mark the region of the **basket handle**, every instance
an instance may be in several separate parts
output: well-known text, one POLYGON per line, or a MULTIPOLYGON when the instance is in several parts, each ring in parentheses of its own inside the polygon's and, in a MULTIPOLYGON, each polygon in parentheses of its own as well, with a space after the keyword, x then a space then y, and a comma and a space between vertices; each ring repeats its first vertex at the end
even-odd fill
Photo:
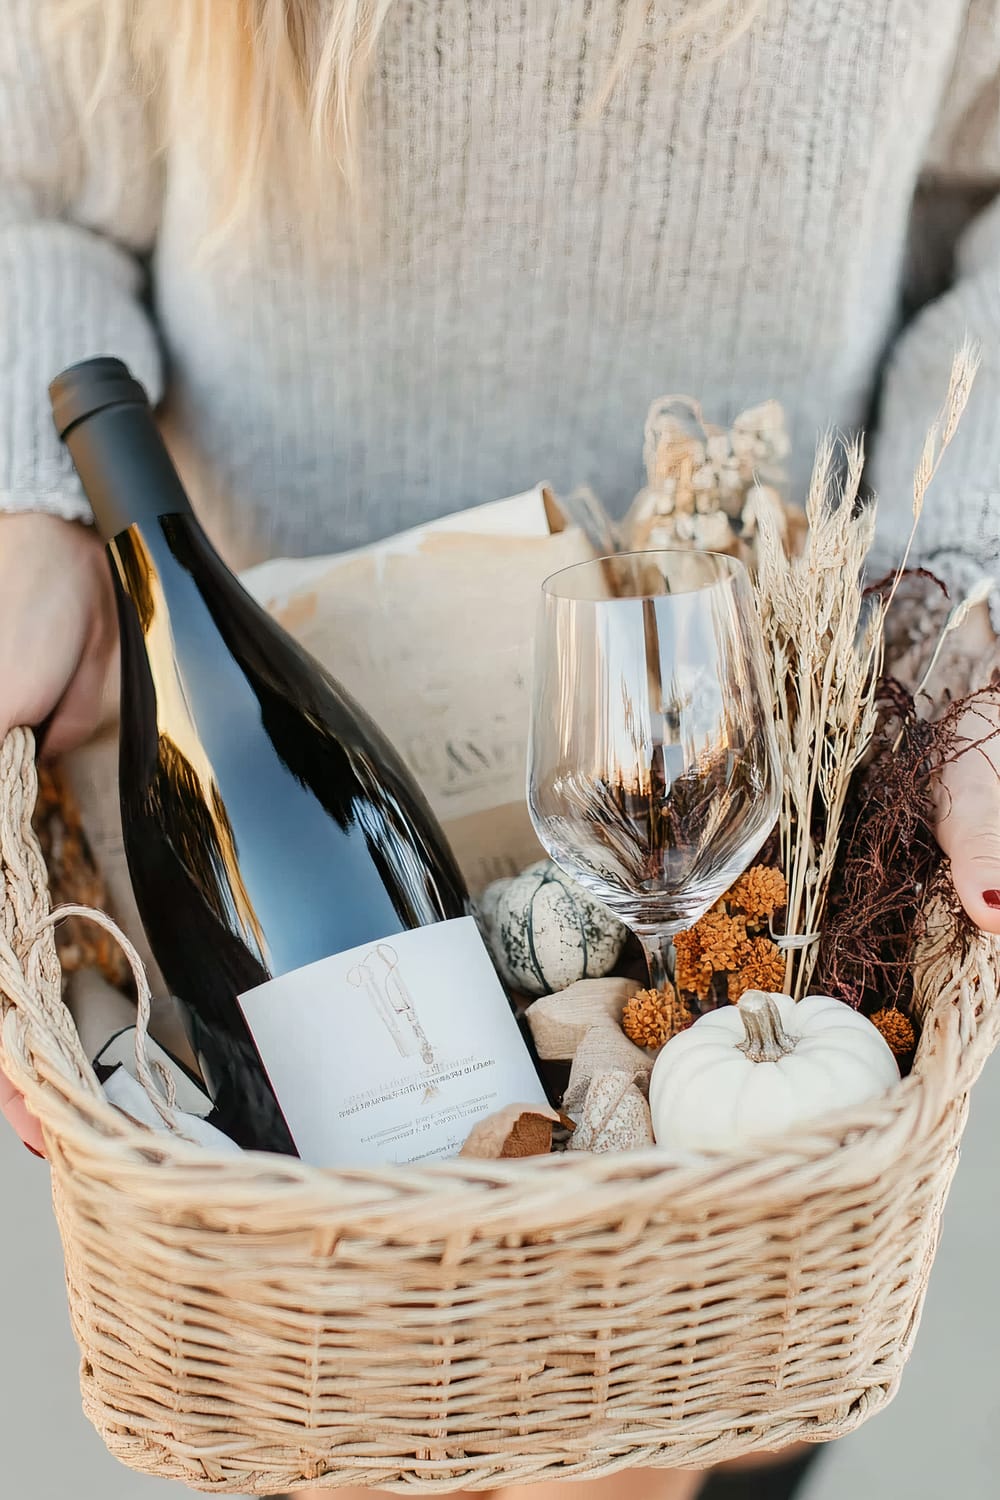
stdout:
POLYGON ((73 917, 89 921, 105 930, 121 948, 132 973, 137 992, 137 1013, 134 1054, 138 1079, 165 1124, 176 1133, 181 1133, 175 1117, 176 1089, 172 1075, 157 1061, 150 1062, 146 1048, 152 1003, 152 996, 144 963, 134 945, 112 918, 97 909, 76 904, 65 904, 50 911, 44 923, 54 929, 60 921, 73 917))
POLYGON ((966 1092, 973 1086, 1000 1040, 1000 938, 984 932, 968 931, 963 949, 958 953, 953 939, 955 920, 954 898, 946 891, 944 883, 950 881, 950 873, 944 870, 939 887, 931 893, 925 909, 923 931, 913 954, 915 1006, 926 1026, 937 997, 946 992, 954 994, 952 1021, 959 1054, 950 1086, 952 1092, 966 1092))
POLYGON ((91 908, 70 904, 51 910, 45 864, 31 821, 38 793, 34 735, 28 729, 14 729, 0 744, 0 877, 3 886, 0 913, 0 1064, 25 1096, 30 1109, 44 1119, 50 1112, 51 1086, 69 1102, 91 1113, 97 1103, 106 1129, 110 1118, 125 1127, 124 1118, 108 1104, 62 997, 62 977, 53 933, 60 920, 73 916, 98 924, 120 945, 134 977, 137 996, 135 1055, 137 1076, 165 1125, 175 1134, 184 1135, 176 1118, 174 1082, 160 1064, 150 1064, 146 1048, 152 996, 143 962, 132 943, 110 917, 91 908))

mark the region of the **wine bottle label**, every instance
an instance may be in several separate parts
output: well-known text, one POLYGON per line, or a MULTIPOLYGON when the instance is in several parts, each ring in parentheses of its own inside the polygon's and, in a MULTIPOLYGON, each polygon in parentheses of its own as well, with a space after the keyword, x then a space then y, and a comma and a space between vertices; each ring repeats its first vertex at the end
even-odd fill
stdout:
POLYGON ((357 1166, 416 1163, 458 1155, 475 1120, 511 1103, 546 1103, 542 1087, 474 920, 468 916, 392 935, 282 975, 239 997, 240 1005, 301 1158, 317 1166, 357 1166))

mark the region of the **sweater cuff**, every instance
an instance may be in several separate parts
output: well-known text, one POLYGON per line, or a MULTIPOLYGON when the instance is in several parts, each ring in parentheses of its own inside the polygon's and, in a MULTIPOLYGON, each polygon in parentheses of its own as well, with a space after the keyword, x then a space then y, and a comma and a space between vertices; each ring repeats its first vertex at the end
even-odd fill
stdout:
POLYGON ((162 367, 155 331, 139 299, 144 277, 139 263, 121 248, 72 224, 26 222, 0 227, 0 471, 0 509, 50 512, 71 519, 87 519, 91 515, 68 453, 54 427, 47 392, 50 380, 65 367, 95 355, 114 354, 124 359, 156 403, 162 391, 162 367))
POLYGON ((945 584, 952 606, 959 604, 982 582, 989 581, 993 585, 988 601, 993 628, 1000 636, 1000 569, 995 561, 979 558, 972 554, 948 548, 942 548, 935 551, 925 552, 920 555, 920 564, 925 567, 945 584))
POLYGON ((92 522, 90 508, 80 486, 69 483, 64 489, 50 490, 35 489, 19 492, 0 489, 0 513, 40 513, 52 515, 70 521, 92 522))
MULTIPOLYGON (((974 589, 986 581, 993 585, 987 601, 994 630, 1000 635, 1000 564, 995 560, 974 550, 948 544, 920 549, 918 531, 917 543, 909 566, 924 568, 946 587, 949 607, 955 607, 968 597, 974 589)), ((885 537, 877 537, 867 568, 868 579, 887 578, 899 564, 899 550, 887 548, 885 537)))

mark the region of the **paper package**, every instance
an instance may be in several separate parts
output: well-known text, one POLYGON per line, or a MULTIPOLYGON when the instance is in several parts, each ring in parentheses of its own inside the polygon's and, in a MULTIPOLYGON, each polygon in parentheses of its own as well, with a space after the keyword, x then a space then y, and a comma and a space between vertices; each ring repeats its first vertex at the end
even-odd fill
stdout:
POLYGON ((525 771, 534 630, 541 584, 550 573, 593 555, 581 530, 563 527, 564 519, 550 493, 540 486, 527 494, 465 512, 350 554, 306 562, 280 561, 265 564, 246 575, 246 585, 368 711, 413 771, 448 836, 474 895, 499 876, 514 874, 541 854, 525 808, 525 771))

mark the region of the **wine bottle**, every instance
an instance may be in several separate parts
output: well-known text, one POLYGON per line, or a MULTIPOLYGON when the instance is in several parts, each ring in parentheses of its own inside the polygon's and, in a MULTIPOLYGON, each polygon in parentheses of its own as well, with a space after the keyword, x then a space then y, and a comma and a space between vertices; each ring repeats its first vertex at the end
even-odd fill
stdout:
POLYGON ((510 1102, 543 1102, 545 1092, 475 924, 463 880, 435 818, 397 754, 356 703, 241 587, 199 526, 142 388, 119 360, 100 357, 67 369, 49 386, 56 428, 66 443, 111 556, 121 634, 120 798, 125 851, 140 914, 154 955, 181 1006, 219 1126, 242 1146, 297 1154, 321 1166, 421 1161, 458 1152, 475 1118, 510 1102))

